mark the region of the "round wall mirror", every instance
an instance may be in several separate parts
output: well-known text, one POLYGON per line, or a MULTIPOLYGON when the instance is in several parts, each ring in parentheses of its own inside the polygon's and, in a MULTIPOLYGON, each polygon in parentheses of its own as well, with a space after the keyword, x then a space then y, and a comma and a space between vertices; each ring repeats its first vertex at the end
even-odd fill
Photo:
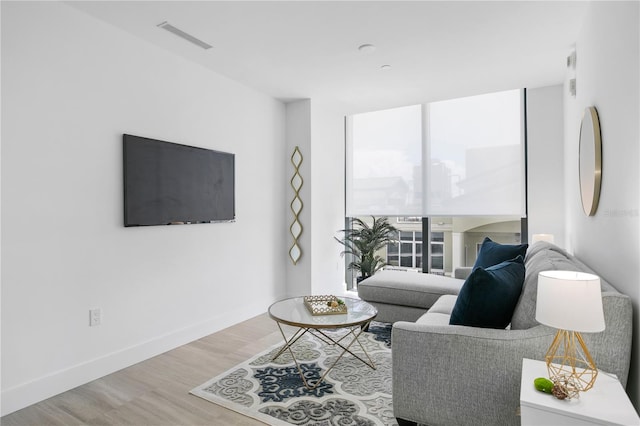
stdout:
POLYGON ((602 169, 602 152, 600 127, 597 110, 594 106, 586 107, 583 115, 580 132, 579 145, 579 180, 582 203, 585 214, 589 216, 593 216, 597 209, 600 196, 602 169))

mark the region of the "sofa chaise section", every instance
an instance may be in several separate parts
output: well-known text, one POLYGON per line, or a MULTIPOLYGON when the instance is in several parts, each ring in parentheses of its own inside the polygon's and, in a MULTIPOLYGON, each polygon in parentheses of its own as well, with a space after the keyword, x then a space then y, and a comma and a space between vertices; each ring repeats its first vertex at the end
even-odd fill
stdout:
POLYGON ((430 274, 391 270, 382 270, 358 284, 358 296, 378 309, 377 321, 392 323, 399 321, 414 321, 421 317, 443 295, 457 295, 465 280, 430 274))

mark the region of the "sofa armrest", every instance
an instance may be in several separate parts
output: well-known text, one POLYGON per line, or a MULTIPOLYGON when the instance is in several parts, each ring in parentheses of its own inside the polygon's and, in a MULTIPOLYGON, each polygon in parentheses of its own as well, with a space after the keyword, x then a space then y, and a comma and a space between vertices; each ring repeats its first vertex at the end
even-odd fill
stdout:
POLYGON ((404 322, 395 322, 392 332, 392 378, 394 415, 398 418, 431 425, 476 425, 480 424, 505 425, 516 425, 520 423, 519 412, 520 379, 523 358, 542 360, 555 334, 555 330, 541 325, 527 330, 503 330, 476 328, 463 326, 437 326, 404 322))
POLYGON ((454 277, 458 279, 464 279, 466 280, 471 273, 473 268, 471 267, 456 267, 454 271, 454 277))

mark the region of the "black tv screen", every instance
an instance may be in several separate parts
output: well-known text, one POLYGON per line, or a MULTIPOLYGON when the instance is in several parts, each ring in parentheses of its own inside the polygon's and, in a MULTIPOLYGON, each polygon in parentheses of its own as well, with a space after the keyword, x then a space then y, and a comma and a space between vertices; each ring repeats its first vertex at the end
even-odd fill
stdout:
POLYGON ((124 181, 124 223, 126 227, 137 226, 206 223, 235 220, 235 200, 234 177, 235 158, 234 154, 123 134, 124 181))

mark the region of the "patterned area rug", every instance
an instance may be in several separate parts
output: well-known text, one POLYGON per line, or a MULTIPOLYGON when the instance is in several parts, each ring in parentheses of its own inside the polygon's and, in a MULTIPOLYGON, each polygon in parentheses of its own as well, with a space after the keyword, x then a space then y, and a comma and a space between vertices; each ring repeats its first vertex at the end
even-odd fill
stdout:
MULTIPOLYGON (((373 322, 368 332, 362 334, 359 339, 376 366, 375 371, 348 353, 342 357, 317 388, 309 390, 304 386, 291 355, 286 351, 273 361, 273 357, 283 345, 278 345, 252 358, 199 386, 190 393, 271 425, 303 425, 342 426, 397 425, 392 411, 391 388, 391 356, 390 345, 391 325, 373 322)), ((306 333, 292 348, 308 381, 314 383, 341 353, 341 348, 329 345, 306 333)), ((359 356, 362 351, 355 343, 350 349, 359 356)), ((330 332, 339 338, 345 331, 330 332)))

